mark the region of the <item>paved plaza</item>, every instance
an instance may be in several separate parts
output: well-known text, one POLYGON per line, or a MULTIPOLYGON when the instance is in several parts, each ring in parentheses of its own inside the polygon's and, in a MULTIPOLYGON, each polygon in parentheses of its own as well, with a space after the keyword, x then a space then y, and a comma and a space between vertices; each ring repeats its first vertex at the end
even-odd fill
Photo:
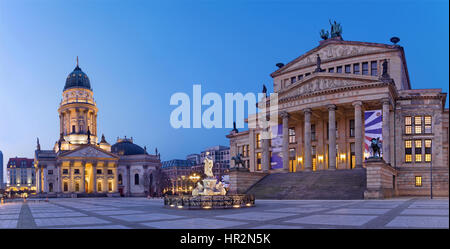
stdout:
POLYGON ((251 208, 216 210, 181 210, 164 208, 162 199, 130 198, 80 198, 78 199, 51 199, 47 202, 30 200, 26 203, 21 202, 7 203, 0 206, 0 228, 19 228, 108 229, 150 229, 155 228, 170 229, 198 229, 202 228, 215 229, 226 228, 258 229, 345 228, 374 228, 378 229, 387 228, 449 228, 449 198, 442 199, 410 198, 379 200, 257 200, 255 207, 251 208))

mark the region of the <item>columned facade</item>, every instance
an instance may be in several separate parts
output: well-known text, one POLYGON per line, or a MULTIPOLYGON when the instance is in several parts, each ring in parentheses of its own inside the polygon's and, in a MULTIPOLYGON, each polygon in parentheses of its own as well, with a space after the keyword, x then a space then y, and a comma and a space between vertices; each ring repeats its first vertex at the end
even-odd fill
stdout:
MULTIPOLYGON (((433 167, 433 189, 440 195, 448 196, 448 159, 449 155, 448 136, 449 118, 445 103, 447 94, 440 89, 412 89, 403 48, 398 45, 350 41, 345 41, 338 37, 323 41, 315 48, 284 65, 272 73, 274 93, 278 95, 278 126, 283 130, 269 141, 262 138, 262 127, 251 128, 247 131, 230 133, 227 137, 232 145, 238 141, 240 146, 249 146, 250 156, 250 171, 274 173, 279 171, 290 172, 332 170, 344 170, 367 171, 368 163, 374 156, 373 148, 381 151, 381 162, 385 171, 379 172, 372 167, 368 178, 378 177, 393 195, 426 195, 431 189, 430 167, 433 167), (370 146, 373 140, 378 141, 379 148, 370 146)), ((247 120, 253 121, 264 115, 250 115, 247 120)), ((265 103, 268 110, 273 103, 263 101, 256 106, 265 103)))

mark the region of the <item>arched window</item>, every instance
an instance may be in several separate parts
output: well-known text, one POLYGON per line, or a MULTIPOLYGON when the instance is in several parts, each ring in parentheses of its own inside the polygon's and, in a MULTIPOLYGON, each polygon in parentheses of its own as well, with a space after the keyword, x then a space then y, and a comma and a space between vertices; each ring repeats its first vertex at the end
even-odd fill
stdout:
POLYGON ((134 179, 135 177, 135 185, 139 185, 139 174, 135 174, 134 179))
POLYGON ((122 175, 123 174, 119 174, 118 177, 118 185, 122 185, 122 180, 123 182, 122 175))
POLYGON ((53 183, 49 183, 49 192, 53 192, 53 183))

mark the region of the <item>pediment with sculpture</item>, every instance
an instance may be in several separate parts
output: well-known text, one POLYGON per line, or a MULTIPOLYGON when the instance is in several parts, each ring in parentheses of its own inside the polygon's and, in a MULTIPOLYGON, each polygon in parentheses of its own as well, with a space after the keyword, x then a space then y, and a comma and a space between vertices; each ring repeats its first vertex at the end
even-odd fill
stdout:
POLYGON ((386 52, 388 51, 386 47, 379 46, 373 45, 361 45, 339 44, 331 43, 321 48, 312 50, 308 52, 302 56, 292 61, 290 65, 288 64, 275 74, 280 74, 306 66, 310 66, 315 64, 317 56, 318 54, 322 60, 322 62, 326 62, 328 60, 335 60, 352 56, 364 55, 366 54, 380 52, 386 52))
POLYGON ((279 99, 281 100, 292 97, 302 95, 309 94, 322 91, 342 88, 354 86, 363 85, 372 83, 379 82, 378 80, 364 79, 355 79, 354 76, 352 78, 348 77, 334 77, 317 75, 303 82, 299 82, 291 87, 279 93, 279 99))
POLYGON ((66 157, 75 158, 92 158, 113 159, 118 159, 119 157, 113 154, 91 145, 86 145, 71 151, 65 152, 58 156, 58 157, 62 158, 66 157))

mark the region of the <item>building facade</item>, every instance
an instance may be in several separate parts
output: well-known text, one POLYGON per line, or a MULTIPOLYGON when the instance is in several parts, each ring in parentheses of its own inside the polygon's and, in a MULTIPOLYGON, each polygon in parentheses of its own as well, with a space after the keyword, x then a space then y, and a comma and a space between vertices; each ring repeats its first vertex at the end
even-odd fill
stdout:
POLYGON ((191 160, 174 159, 172 160, 162 162, 162 170, 171 181, 171 187, 169 190, 173 193, 187 193, 191 191, 195 186, 190 178, 192 176, 197 173, 199 177, 202 172, 197 172, 194 168, 197 164, 191 160))
MULTIPOLYGON (((280 68, 272 73, 274 92, 278 94, 278 126, 272 128, 278 129, 280 143, 275 143, 275 138, 262 140, 260 128, 251 128, 242 132, 234 130, 229 134, 231 156, 241 154, 247 168, 252 172, 288 172, 334 170, 350 170, 356 168, 366 168, 366 160, 369 155, 371 138, 379 138, 382 142, 382 159, 391 168, 393 173, 383 184, 395 190, 396 195, 430 195, 431 169, 434 195, 448 196, 449 120, 449 109, 445 108, 446 94, 440 88, 420 89, 413 89, 410 80, 404 50, 402 46, 367 42, 345 41, 339 36, 324 40, 316 47, 285 65, 276 65, 280 68)), ((257 105, 270 107, 269 95, 257 105)), ((257 115, 248 117, 247 122, 257 121, 257 115)), ((430 82, 429 86, 443 84, 430 82)))
POLYGON ((145 196, 153 192, 156 187, 156 180, 153 172, 161 166, 159 153, 150 154, 143 148, 133 142, 133 138, 118 138, 116 143, 111 146, 102 134, 100 143, 98 142, 97 117, 98 111, 89 79, 79 66, 77 58, 77 66, 67 77, 62 96, 62 100, 58 109, 60 124, 59 139, 51 150, 41 150, 38 138, 34 162, 36 173, 36 185, 37 193, 52 196, 70 197, 79 196, 145 196))
POLYGON ((34 161, 33 159, 25 158, 20 158, 17 157, 8 159, 7 168, 7 178, 6 191, 35 191, 36 189, 34 161))

